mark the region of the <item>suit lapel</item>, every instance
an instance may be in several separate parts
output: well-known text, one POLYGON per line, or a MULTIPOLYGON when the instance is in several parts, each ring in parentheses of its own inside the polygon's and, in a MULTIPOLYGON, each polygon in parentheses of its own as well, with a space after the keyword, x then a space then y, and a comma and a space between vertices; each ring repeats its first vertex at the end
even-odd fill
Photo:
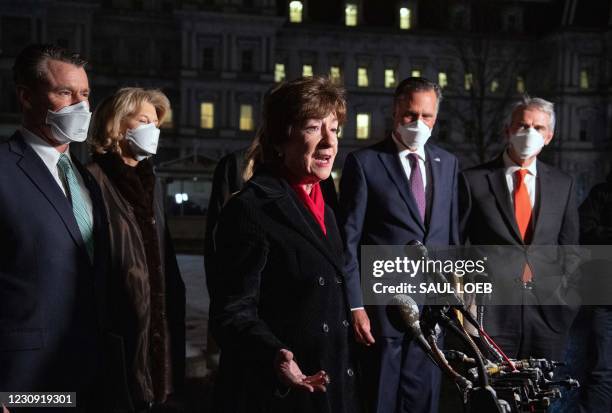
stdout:
POLYGON ((53 178, 45 164, 29 145, 26 144, 20 134, 15 134, 10 143, 12 151, 22 156, 16 163, 22 171, 32 182, 47 199, 60 217, 74 241, 83 252, 86 253, 84 243, 73 213, 70 203, 53 178))
MULTIPOLYGON (((296 196, 292 196, 292 189, 282 180, 269 175, 260 175, 253 178, 251 182, 265 192, 268 197, 273 199, 273 204, 276 214, 280 216, 285 224, 296 231, 315 247, 342 273, 342 262, 339 255, 331 247, 329 241, 325 240, 322 233, 318 234, 308 220, 310 212, 300 204, 300 200, 296 196)), ((336 230, 329 225, 328 232, 336 230)))
POLYGON ((429 224, 427 230, 428 233, 433 225, 438 222, 435 218, 439 208, 436 201, 440 198, 441 184, 440 180, 442 175, 441 171, 442 169, 442 165, 440 161, 440 157, 436 154, 434 149, 427 145, 425 146, 426 158, 426 165, 429 165, 431 172, 431 182, 428 182, 428 187, 431 188, 431 198, 430 215, 428 219, 429 224))
POLYGON ((512 206, 510 202, 510 196, 508 189, 502 158, 499 157, 495 167, 487 176, 491 190, 495 197, 498 208, 505 222, 507 227, 519 244, 523 244, 524 243, 520 234, 512 206))
POLYGON ((318 249, 339 271, 342 271, 342 265, 337 258, 339 258, 330 247, 329 243, 325 241, 321 235, 317 234, 307 220, 305 214, 310 212, 304 211, 298 205, 299 200, 294 199, 290 194, 286 195, 275 202, 280 213, 284 218, 285 223, 299 233, 318 249))
POLYGON ((407 206, 413 218, 413 221, 417 223, 423 232, 425 234, 425 226, 422 220, 415 200, 410 190, 410 184, 397 153, 397 149, 392 139, 393 138, 387 138, 384 151, 379 153, 378 155, 390 178, 396 187, 407 206))
POLYGON ((109 322, 106 299, 107 289, 107 274, 109 259, 109 229, 106 208, 99 185, 89 171, 81 165, 77 159, 73 157, 73 163, 78 170, 89 192, 92 206, 94 245, 93 273, 95 285, 98 314, 98 319, 102 329, 108 328, 109 322))
POLYGON ((541 228, 546 228, 547 224, 543 220, 548 215, 542 212, 545 211, 549 208, 549 205, 555 205, 557 204, 554 199, 556 195, 554 184, 551 179, 547 165, 539 162, 537 167, 538 169, 536 179, 536 196, 537 202, 535 210, 536 215, 532 218, 535 218, 535 225, 532 239, 532 243, 536 243, 538 233, 544 230, 541 228))

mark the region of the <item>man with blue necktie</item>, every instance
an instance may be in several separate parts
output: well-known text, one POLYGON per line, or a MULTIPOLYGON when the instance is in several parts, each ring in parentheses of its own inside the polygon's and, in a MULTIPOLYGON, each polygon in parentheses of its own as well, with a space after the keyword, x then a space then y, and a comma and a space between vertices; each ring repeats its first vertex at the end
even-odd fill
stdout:
POLYGON ((0 390, 7 391, 77 392, 77 407, 83 411, 91 411, 102 404, 100 400, 93 402, 96 390, 100 391, 100 374, 103 365, 104 291, 108 241, 106 216, 102 206, 100 190, 91 176, 69 152, 71 142, 81 142, 86 139, 90 119, 88 78, 84 68, 86 63, 79 55, 51 45, 29 45, 17 56, 13 69, 18 101, 23 115, 22 125, 9 140, 0 144, 0 244, 4 245, 0 252, 0 367, 0 390))
POLYGON ((353 326, 358 342, 371 347, 366 352, 363 374, 371 410, 380 413, 410 412, 415 413, 438 412, 440 373, 422 350, 405 335, 392 325, 383 306, 372 306, 365 311, 360 281, 359 253, 361 245, 405 245, 411 241, 418 241, 427 246, 442 246, 455 245, 459 242, 457 194, 458 161, 455 156, 428 142, 437 117, 442 92, 437 84, 420 77, 412 77, 401 82, 394 92, 394 130, 390 136, 376 144, 349 154, 344 165, 340 187, 340 225, 345 245, 345 269, 349 304, 353 315, 353 326))

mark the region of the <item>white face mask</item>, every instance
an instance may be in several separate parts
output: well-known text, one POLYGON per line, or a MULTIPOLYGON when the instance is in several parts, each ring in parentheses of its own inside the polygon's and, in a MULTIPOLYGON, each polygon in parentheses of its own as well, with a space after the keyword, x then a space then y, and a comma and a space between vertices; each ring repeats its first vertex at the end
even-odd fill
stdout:
POLYGON ((522 130, 511 136, 509 142, 517 155, 523 160, 530 158, 539 154, 545 143, 544 136, 533 128, 529 128, 528 130, 522 130))
POLYGON ((49 110, 46 117, 46 122, 51 128, 51 132, 54 139, 61 144, 68 144, 72 142, 82 142, 86 140, 91 116, 88 101, 81 101, 79 103, 65 107, 56 112, 49 110))
POLYGON ((431 130, 421 119, 404 125, 399 124, 396 129, 397 136, 400 140, 402 144, 409 148, 423 148, 431 135, 431 130))
POLYGON ((126 132, 126 139, 128 142, 136 160, 140 162, 141 161, 148 158, 156 153, 160 134, 160 129, 156 127, 154 123, 149 123, 141 125, 134 129, 128 129, 126 132))

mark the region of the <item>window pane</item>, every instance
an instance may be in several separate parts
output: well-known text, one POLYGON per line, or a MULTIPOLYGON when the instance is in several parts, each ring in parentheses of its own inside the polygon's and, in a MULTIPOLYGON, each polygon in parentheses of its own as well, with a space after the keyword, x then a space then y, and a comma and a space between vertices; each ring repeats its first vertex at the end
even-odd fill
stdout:
POLYGON ((369 83, 367 68, 361 67, 359 68, 358 69, 358 76, 357 83, 359 87, 368 87, 369 83))
POLYGON ((396 86, 396 81, 395 70, 393 69, 385 69, 385 87, 387 88, 391 88, 396 86))
POLYGON ((518 93, 524 93, 525 91, 525 85, 524 78, 521 76, 517 76, 516 89, 518 93))
POLYGON ((584 119, 582 119, 580 120, 580 124, 579 137, 580 141, 587 141, 588 137, 587 129, 588 123, 588 121, 584 119))
POLYGON ((214 49, 210 47, 208 47, 203 49, 202 54, 202 69, 207 71, 214 70, 214 49))
POLYGON ((200 127, 204 129, 214 129, 214 104, 211 102, 202 102, 201 105, 201 112, 200 127))
POLYGON ((357 125, 356 134, 357 139, 368 139, 370 134, 370 114, 364 113, 359 113, 356 117, 356 121, 357 125))
POLYGON ((466 91, 467 91, 471 90, 473 82, 473 77, 471 73, 466 73, 464 77, 464 87, 466 91))
POLYGON ((312 77, 313 75, 313 69, 312 65, 303 65, 302 70, 302 76, 305 77, 312 77))
POLYGON ((411 15, 411 11, 409 8, 403 7, 399 10, 400 16, 400 29, 405 30, 407 30, 411 28, 411 21, 410 23, 411 15))
POLYGON ((491 92, 494 93, 498 91, 499 89, 499 82, 496 80, 492 80, 490 87, 491 92))
POLYGON ((253 130, 253 105, 244 104, 240 106, 240 123, 239 128, 243 131, 249 131, 253 130))
POLYGON ((588 89, 589 87, 589 74, 587 69, 582 69, 580 72, 580 88, 583 89, 588 89))
POLYGON ((358 9, 356 4, 347 4, 345 8, 345 22, 346 26, 356 26, 357 24, 357 19, 358 9))
POLYGON ((302 17, 303 5, 301 1, 291 1, 289 4, 289 14, 290 22, 293 23, 301 23, 302 21, 302 17))
POLYGON ((446 73, 444 72, 439 72, 438 77, 438 83, 441 88, 444 88, 448 86, 448 78, 446 73))
POLYGON ((274 78, 276 83, 284 81, 286 77, 285 70, 285 65, 281 63, 277 63, 276 65, 275 63, 275 71, 274 78))
POLYGON ((330 77, 333 83, 338 84, 342 83, 340 67, 336 66, 332 66, 330 69, 330 77))
POLYGON ((160 126, 160 128, 169 129, 174 127, 173 118, 173 113, 172 109, 169 109, 165 116, 163 123, 160 126))
POLYGON ((242 72, 252 72, 253 70, 253 51, 251 50, 243 50, 241 54, 242 59, 241 60, 241 68, 242 72))

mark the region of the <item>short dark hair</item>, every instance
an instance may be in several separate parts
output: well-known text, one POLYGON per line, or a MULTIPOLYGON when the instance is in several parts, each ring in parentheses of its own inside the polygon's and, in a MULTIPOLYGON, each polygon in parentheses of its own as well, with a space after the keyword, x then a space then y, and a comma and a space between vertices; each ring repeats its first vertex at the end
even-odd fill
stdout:
POLYGON ((394 104, 396 104, 398 100, 414 92, 434 91, 437 98, 437 110, 443 97, 440 86, 434 82, 422 77, 410 77, 403 80, 396 88, 394 94, 394 104))
POLYGON ((277 146, 287 141, 293 127, 298 127, 301 123, 310 118, 321 119, 333 112, 336 115, 339 125, 343 124, 346 118, 346 104, 344 88, 336 84, 328 77, 316 76, 312 77, 303 77, 290 81, 283 82, 267 92, 263 100, 262 119, 254 141, 247 154, 247 162, 252 165, 254 170, 261 166, 265 165, 272 169, 279 167, 281 160, 278 156, 277 146))
POLYGON ((75 66, 85 68, 88 62, 77 53, 71 52, 64 48, 50 44, 32 44, 25 47, 18 55, 13 66, 13 72, 14 80, 16 85, 22 85, 34 88, 47 82, 47 72, 45 64, 48 60, 55 60, 71 64, 75 66))

